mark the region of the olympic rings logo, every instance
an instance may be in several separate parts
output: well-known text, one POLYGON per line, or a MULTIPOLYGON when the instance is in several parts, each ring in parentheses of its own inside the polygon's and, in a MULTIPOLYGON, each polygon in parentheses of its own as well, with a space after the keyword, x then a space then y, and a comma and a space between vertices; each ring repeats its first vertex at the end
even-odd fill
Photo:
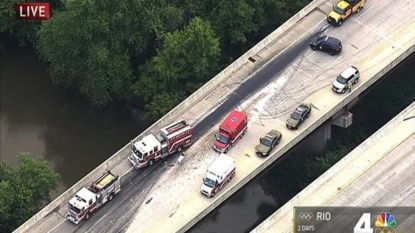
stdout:
POLYGON ((308 221, 312 219, 313 217, 313 213, 311 212, 300 212, 299 215, 300 219, 304 221, 308 220, 306 221, 308 221))
POLYGON ((394 228, 376 228, 375 231, 375 233, 396 233, 396 229, 394 228))

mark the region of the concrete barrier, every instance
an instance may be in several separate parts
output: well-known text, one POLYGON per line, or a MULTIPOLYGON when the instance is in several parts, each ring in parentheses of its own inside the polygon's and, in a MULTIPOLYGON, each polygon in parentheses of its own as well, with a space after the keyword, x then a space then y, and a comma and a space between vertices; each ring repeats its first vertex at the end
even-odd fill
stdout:
MULTIPOLYGON (((380 129, 373 134, 357 147, 323 174, 314 181, 283 206, 254 229, 251 233, 258 233, 263 232, 269 228, 270 226, 274 224, 276 219, 288 212, 292 212, 294 206, 309 195, 311 193, 318 189, 323 184, 329 180, 335 174, 339 171, 345 168, 350 162, 354 160, 364 152, 368 148, 393 129, 397 125, 402 122, 407 113, 411 111, 415 108, 415 101, 406 108, 386 124, 380 129)), ((398 145, 401 142, 397 142, 392 148, 398 145)))
MULTIPOLYGON (((304 138, 336 113, 354 99, 356 98, 371 85, 382 77, 407 57, 415 51, 415 44, 414 44, 405 51, 404 51, 394 60, 387 66, 374 75, 371 79, 361 85, 357 86, 353 92, 351 93, 344 99, 321 117, 315 120, 302 132, 288 143, 282 146, 280 150, 276 151, 276 153, 266 158, 264 162, 251 173, 247 176, 243 178, 238 182, 234 184, 227 190, 220 194, 219 198, 214 199, 209 207, 202 211, 193 219, 186 224, 185 224, 176 232, 185 232, 197 222, 209 213, 237 191, 271 164, 304 138)), ((288 208, 287 206, 282 208, 288 208)))
MULTIPOLYGON (((274 31, 231 64, 194 93, 178 105, 168 113, 139 135, 133 140, 137 140, 148 134, 156 132, 165 125, 169 124, 174 118, 204 97, 217 86, 224 82, 224 80, 239 70, 244 65, 248 62, 248 58, 257 54, 268 47, 270 45, 279 37, 284 35, 284 33, 326 0, 314 0, 274 31)), ((129 143, 121 149, 103 163, 96 168, 67 190, 13 232, 24 232, 33 226, 39 221, 61 205, 62 203, 66 205, 65 201, 76 193, 81 188, 88 185, 97 177, 103 173, 106 169, 110 169, 114 167, 127 157, 129 152, 129 143)))

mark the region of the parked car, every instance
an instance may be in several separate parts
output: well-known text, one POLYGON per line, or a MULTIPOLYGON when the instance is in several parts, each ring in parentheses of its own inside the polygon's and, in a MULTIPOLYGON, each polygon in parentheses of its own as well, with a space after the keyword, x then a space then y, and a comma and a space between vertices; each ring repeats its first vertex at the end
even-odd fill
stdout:
POLYGON ((276 130, 270 130, 265 136, 260 138, 260 143, 255 147, 255 151, 258 156, 268 156, 271 152, 274 147, 279 144, 282 137, 282 133, 276 130))
POLYGON ((322 35, 315 37, 310 40, 310 45, 311 49, 316 50, 320 50, 328 53, 331 55, 339 54, 342 50, 342 44, 340 40, 336 38, 329 36, 325 35, 322 35))
POLYGON ((342 93, 346 92, 348 85, 348 83, 352 83, 355 84, 358 82, 360 75, 358 69, 354 66, 350 66, 339 75, 338 75, 336 79, 333 83, 332 90, 338 93, 342 93))
POLYGON ((311 106, 308 104, 302 103, 304 104, 299 105, 295 110, 290 116, 287 120, 286 125, 288 129, 298 129, 300 125, 304 122, 305 119, 309 118, 311 111, 311 106))

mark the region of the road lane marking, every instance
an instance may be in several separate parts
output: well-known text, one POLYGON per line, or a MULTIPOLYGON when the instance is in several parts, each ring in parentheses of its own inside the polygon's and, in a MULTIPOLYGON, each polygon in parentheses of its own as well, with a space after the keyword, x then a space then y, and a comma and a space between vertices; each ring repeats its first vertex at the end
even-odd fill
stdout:
POLYGON ((95 226, 107 216, 107 214, 106 214, 103 216, 92 225, 91 228, 93 228, 95 226))
POLYGON ((132 167, 129 169, 124 173, 120 176, 120 179, 126 175, 127 174, 131 172, 134 168, 135 167, 132 167))
MULTIPOLYGON (((404 32, 406 32, 408 27, 410 27, 412 30, 412 25, 415 21, 413 19, 412 22, 406 25, 403 29, 395 31, 393 36, 388 37, 383 35, 376 30, 357 20, 354 21, 356 22, 362 26, 366 27, 368 29, 376 34, 388 42, 395 47, 399 48, 400 49, 405 49, 400 46, 396 44, 396 42, 392 40, 392 38, 396 38, 396 34, 398 33, 401 34, 404 32)), ((391 33, 388 34, 391 35, 391 33)))
MULTIPOLYGON (((258 68, 251 74, 240 83, 233 88, 230 92, 234 92, 237 88, 245 82, 249 80, 254 76, 256 75, 262 70, 266 67, 283 53, 287 50, 291 48, 291 47, 305 36, 309 34, 309 32, 316 28, 318 26, 324 21, 326 20, 326 16, 325 15, 323 19, 322 19, 312 27, 296 39, 290 44, 280 52, 265 63, 260 67, 258 68)), ((204 111, 195 118, 199 120, 192 120, 194 121, 190 123, 193 125, 199 124, 202 119, 200 119, 201 116, 206 115, 207 112, 211 111, 209 107, 208 109, 204 111)), ((214 102, 216 103, 220 103, 230 96, 230 94, 224 96, 217 101, 214 102)), ((217 87, 213 90, 218 89, 217 87)))
MULTIPOLYGON (((383 52, 384 52, 385 48, 389 45, 390 42, 389 41, 385 41, 384 43, 379 46, 374 50, 367 56, 363 59, 358 62, 358 66, 361 66, 370 60, 374 57, 378 55, 383 52)), ((401 42, 397 39, 400 39, 400 36, 405 33, 406 33, 411 30, 414 30, 415 26, 415 20, 413 20, 413 21, 405 26, 405 27, 397 29, 393 34, 389 34, 391 35, 389 39, 390 40, 398 40, 397 42, 401 42)))
POLYGON ((59 223, 53 228, 49 231, 46 233, 51 233, 53 231, 66 221, 66 219, 63 220, 59 223))
POLYGON ((391 19, 393 15, 388 15, 390 16, 385 19, 379 24, 374 28, 377 28, 379 27, 391 19))
POLYGON ((374 7, 374 5, 371 6, 365 11, 360 14, 356 19, 358 19, 362 17, 364 15, 374 7))
POLYGON ((328 68, 342 57, 342 55, 339 56, 334 60, 327 65, 326 66, 325 68, 328 68))
POLYGON ((315 51, 313 51, 304 58, 307 58, 311 56, 311 55, 315 53, 315 51))

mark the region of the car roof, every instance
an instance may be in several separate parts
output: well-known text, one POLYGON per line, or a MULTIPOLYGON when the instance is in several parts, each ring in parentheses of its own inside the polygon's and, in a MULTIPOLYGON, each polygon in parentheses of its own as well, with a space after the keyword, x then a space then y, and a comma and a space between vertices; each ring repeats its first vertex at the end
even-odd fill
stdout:
POLYGON ((329 36, 327 37, 329 38, 324 39, 328 42, 334 44, 339 44, 340 42, 340 40, 336 38, 329 36))
POLYGON ((349 67, 341 73, 341 76, 345 78, 348 78, 352 76, 352 74, 353 74, 358 70, 352 66, 349 67))
POLYGON ((340 44, 341 42, 340 40, 334 37, 326 35, 321 35, 317 37, 317 41, 319 41, 319 43, 324 42, 331 44, 340 44))
POLYGON ((269 131, 265 137, 273 138, 277 136, 279 133, 277 130, 272 130, 270 131, 269 131))
POLYGON ((307 108, 306 106, 302 104, 303 105, 298 106, 295 111, 295 112, 300 113, 304 112, 307 108))
POLYGON ((344 9, 349 5, 350 5, 348 2, 344 1, 340 1, 337 6, 342 9, 344 9))

